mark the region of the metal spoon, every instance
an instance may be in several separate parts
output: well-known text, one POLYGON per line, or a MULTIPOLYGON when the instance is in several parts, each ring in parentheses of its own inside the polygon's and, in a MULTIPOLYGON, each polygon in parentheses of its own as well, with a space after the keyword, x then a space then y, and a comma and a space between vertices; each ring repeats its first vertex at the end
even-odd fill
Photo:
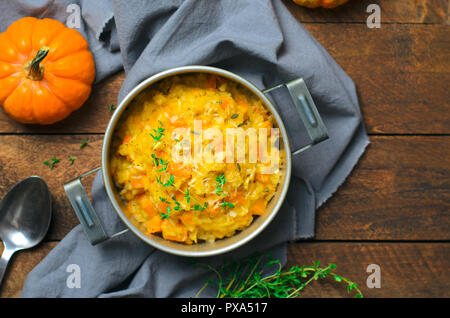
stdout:
POLYGON ((33 247, 41 242, 48 230, 51 218, 51 195, 47 185, 44 180, 37 176, 33 176, 23 180, 15 185, 6 195, 0 203, 0 236, 4 245, 4 249, 0 261, 0 284, 11 256, 17 251, 33 247))

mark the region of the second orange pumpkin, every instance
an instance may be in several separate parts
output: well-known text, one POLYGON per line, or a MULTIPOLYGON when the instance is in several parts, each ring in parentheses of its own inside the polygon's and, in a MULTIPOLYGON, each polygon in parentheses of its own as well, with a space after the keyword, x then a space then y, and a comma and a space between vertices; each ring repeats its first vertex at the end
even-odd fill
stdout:
POLYGON ((307 7, 312 8, 316 8, 320 7, 327 8, 334 8, 348 2, 348 0, 292 0, 297 4, 307 7))
POLYGON ((58 21, 51 19, 39 19, 31 17, 25 17, 11 24, 6 31, 0 34, 0 103, 8 115, 19 122, 29 124, 52 124, 65 118, 71 113, 82 106, 90 94, 92 84, 95 78, 95 66, 93 57, 83 36, 73 29, 68 28, 58 21))

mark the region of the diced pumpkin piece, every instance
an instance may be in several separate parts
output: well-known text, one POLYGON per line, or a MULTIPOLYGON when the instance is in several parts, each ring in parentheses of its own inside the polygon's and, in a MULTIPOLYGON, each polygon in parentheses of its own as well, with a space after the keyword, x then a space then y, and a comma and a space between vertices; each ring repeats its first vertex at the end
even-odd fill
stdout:
POLYGON ((186 212, 182 214, 180 218, 183 224, 188 225, 194 225, 193 218, 193 213, 189 212, 186 212))
POLYGON ((124 144, 128 144, 132 138, 132 136, 128 135, 126 135, 123 139, 122 143, 124 144))
POLYGON ((143 177, 141 176, 134 176, 130 178, 130 180, 131 186, 135 189, 142 189, 144 188, 144 184, 143 177))
POLYGON ((191 168, 182 166, 183 165, 175 164, 169 164, 167 169, 167 173, 170 175, 171 174, 176 178, 190 178, 191 176, 191 168))
POLYGON ((162 234, 164 239, 180 242, 185 242, 187 239, 187 229, 181 224, 175 223, 171 220, 167 220, 163 220, 161 224, 162 234))
POLYGON ((162 222, 161 218, 157 215, 155 215, 148 221, 146 225, 147 227, 147 231, 150 233, 158 233, 162 231, 162 230, 161 226, 162 222))
POLYGON ((236 206, 242 206, 246 204, 247 200, 243 191, 237 191, 235 194, 231 195, 229 201, 235 205, 236 206))
POLYGON ((209 213, 211 215, 215 215, 219 213, 220 211, 220 207, 213 206, 209 206, 205 211, 209 213))
POLYGON ((151 217, 152 217, 158 214, 153 203, 150 199, 146 194, 143 194, 139 196, 138 201, 142 209, 151 217))
POLYGON ((265 210, 266 210, 267 202, 264 198, 261 198, 254 202, 251 209, 251 213, 254 215, 260 215, 264 214, 265 210))
POLYGON ((265 183, 265 184, 270 182, 270 175, 268 174, 264 174, 256 173, 255 177, 257 181, 264 183, 265 183))
POLYGON ((167 210, 168 205, 170 208, 170 205, 168 203, 160 201, 160 202, 157 203, 157 207, 158 211, 160 214, 163 213, 167 213, 168 209, 167 210))

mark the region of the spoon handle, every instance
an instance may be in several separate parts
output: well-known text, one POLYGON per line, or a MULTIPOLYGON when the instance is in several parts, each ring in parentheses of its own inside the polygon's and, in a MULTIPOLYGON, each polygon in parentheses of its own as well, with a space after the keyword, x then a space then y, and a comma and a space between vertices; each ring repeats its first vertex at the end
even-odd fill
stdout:
POLYGON ((11 257, 14 253, 14 250, 8 249, 4 244, 4 248, 0 261, 0 286, 9 261, 11 257))

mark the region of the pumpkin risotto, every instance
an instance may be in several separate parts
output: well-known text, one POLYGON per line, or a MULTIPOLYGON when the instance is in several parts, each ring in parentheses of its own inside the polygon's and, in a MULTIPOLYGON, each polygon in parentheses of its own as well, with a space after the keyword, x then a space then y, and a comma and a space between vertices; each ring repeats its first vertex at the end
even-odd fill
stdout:
MULTIPOLYGON (((124 213, 140 231, 149 235, 161 235, 164 239, 191 244, 203 241, 212 241, 230 236, 250 225, 255 216, 262 215, 275 192, 281 177, 278 168, 272 173, 261 173, 264 167, 275 163, 259 160, 262 155, 257 147, 257 161, 229 161, 224 159, 227 151, 224 138, 218 144, 216 139, 203 136, 199 144, 204 156, 211 155, 215 160, 195 160, 195 156, 185 157, 179 162, 174 162, 173 151, 177 153, 194 150, 195 140, 203 135, 193 123, 201 121, 201 130, 216 129, 225 137, 227 128, 253 129, 274 127, 274 120, 259 98, 238 83, 212 74, 194 73, 167 78, 151 86, 137 96, 128 107, 114 134, 111 159, 111 171, 123 203, 124 213), (179 134, 180 128, 185 128, 188 133, 179 134)), ((283 153, 273 143, 267 150, 272 156, 275 152, 279 159, 277 165, 283 162, 283 153)), ((245 139, 245 155, 249 157, 250 142, 245 139)), ((269 138, 275 134, 267 129, 269 138)))

